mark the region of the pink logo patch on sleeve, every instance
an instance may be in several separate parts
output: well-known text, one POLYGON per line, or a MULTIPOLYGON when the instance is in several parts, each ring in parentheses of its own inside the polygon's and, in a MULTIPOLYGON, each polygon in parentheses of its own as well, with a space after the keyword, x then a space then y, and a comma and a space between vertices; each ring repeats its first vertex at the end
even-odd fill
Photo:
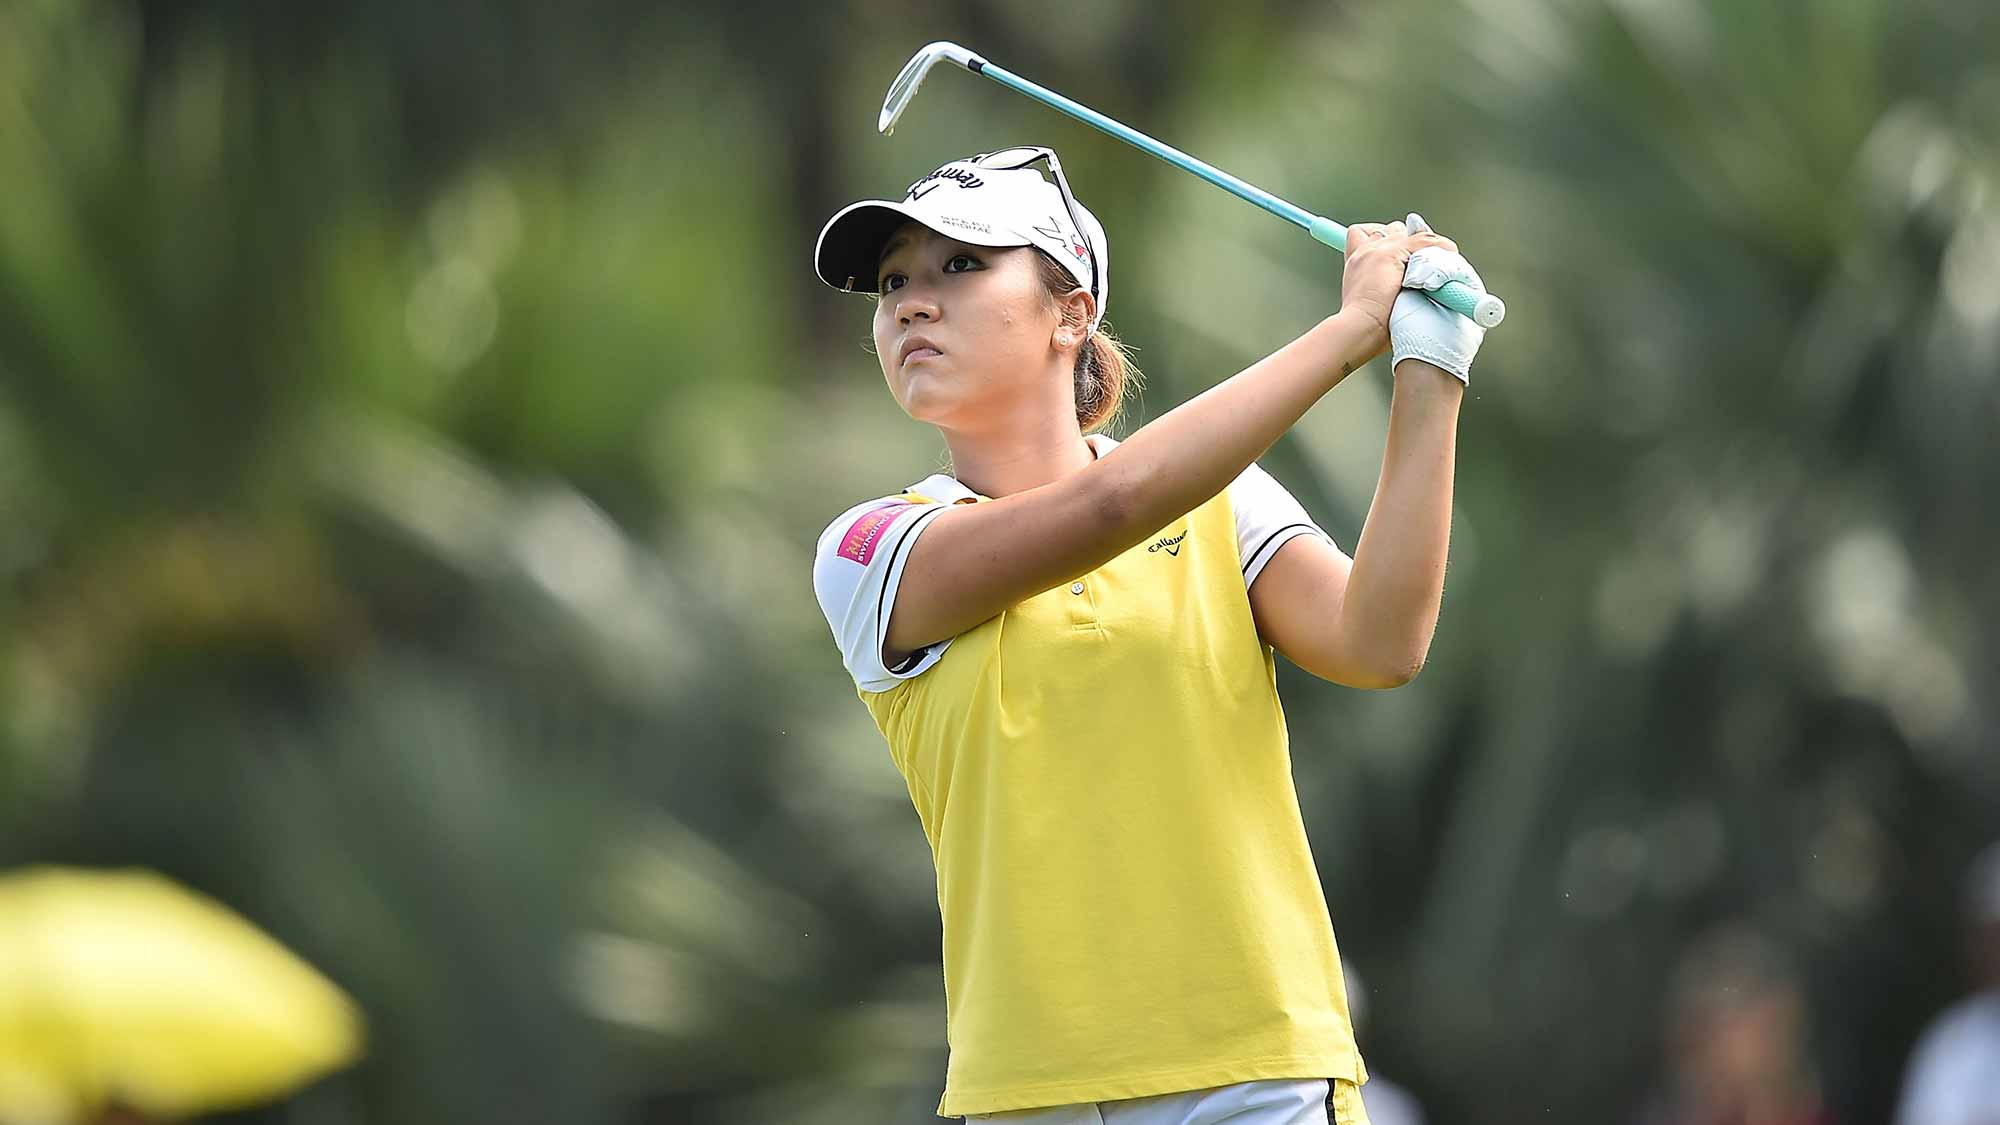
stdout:
POLYGON ((908 503, 868 511, 852 524, 843 537, 838 551, 839 555, 865 566, 869 564, 875 551, 883 536, 896 520, 916 506, 908 503))

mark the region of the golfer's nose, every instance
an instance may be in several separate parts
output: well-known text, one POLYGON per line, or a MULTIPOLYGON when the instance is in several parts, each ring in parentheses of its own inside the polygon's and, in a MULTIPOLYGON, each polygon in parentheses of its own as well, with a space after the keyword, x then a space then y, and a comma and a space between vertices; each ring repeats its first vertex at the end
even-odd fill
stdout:
POLYGON ((933 296, 913 283, 907 283, 898 293, 897 313, 899 321, 906 326, 918 319, 934 321, 938 318, 939 310, 933 296))

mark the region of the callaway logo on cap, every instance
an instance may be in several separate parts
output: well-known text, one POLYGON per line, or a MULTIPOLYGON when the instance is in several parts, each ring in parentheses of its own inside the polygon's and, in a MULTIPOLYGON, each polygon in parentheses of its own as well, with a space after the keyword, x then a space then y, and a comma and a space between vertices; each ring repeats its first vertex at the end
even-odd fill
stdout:
POLYGON ((1011 155, 1045 150, 1005 150, 991 158, 950 161, 911 184, 903 201, 869 200, 853 203, 836 213, 822 228, 815 251, 816 273, 829 287, 852 292, 875 292, 882 246, 904 222, 915 221, 940 234, 967 244, 992 247, 1035 246, 1063 265, 1078 285, 1096 295, 1096 317, 1090 326, 1094 331, 1108 301, 1108 246, 1103 229, 1092 214, 1034 167, 1006 166, 1011 155))

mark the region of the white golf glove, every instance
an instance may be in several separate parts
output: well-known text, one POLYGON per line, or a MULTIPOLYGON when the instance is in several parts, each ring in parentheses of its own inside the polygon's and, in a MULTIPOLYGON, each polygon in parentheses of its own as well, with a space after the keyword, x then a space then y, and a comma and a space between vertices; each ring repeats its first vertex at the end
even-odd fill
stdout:
MULTIPOLYGON (((1440 306, 1423 294, 1437 289, 1449 281, 1459 281, 1484 294, 1485 289, 1475 270, 1461 254, 1439 247, 1427 247, 1414 253, 1407 264, 1402 290, 1397 297, 1391 311, 1392 371, 1406 359, 1419 359, 1443 369, 1469 384, 1469 368, 1486 331, 1471 319, 1440 306)), ((1405 222, 1411 232, 1430 230, 1420 215, 1411 212, 1405 222)))

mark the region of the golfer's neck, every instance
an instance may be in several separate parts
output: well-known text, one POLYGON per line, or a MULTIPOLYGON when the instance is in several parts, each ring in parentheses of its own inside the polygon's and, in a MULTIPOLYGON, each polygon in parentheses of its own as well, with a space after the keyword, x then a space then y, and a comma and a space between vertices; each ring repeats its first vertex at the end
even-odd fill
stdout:
POLYGON ((941 428, 951 454, 954 477, 981 495, 995 499, 1052 483, 1089 465, 1096 457, 1080 435, 1073 419, 1052 419, 1046 423, 1010 426, 972 433, 941 428))

